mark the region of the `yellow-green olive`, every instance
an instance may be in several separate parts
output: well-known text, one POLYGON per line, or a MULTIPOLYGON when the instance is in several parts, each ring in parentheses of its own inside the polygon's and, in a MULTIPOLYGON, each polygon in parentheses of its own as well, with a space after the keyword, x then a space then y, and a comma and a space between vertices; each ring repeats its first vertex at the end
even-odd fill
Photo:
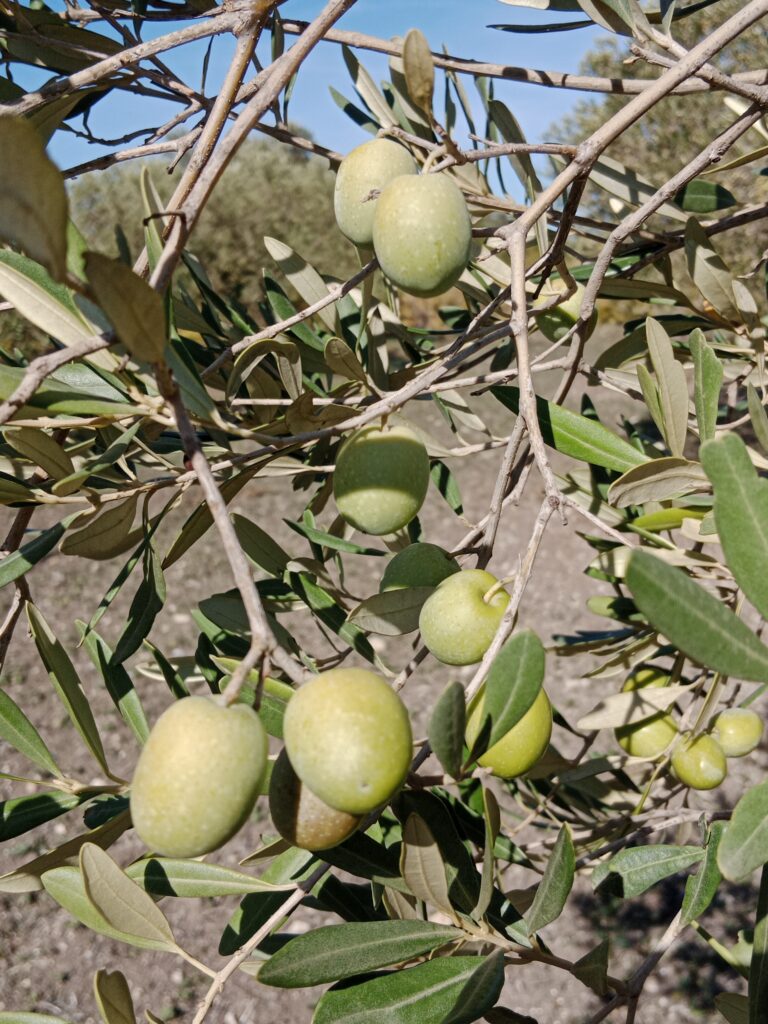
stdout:
POLYGON ((419 625, 423 641, 433 655, 441 662, 452 665, 467 665, 479 662, 488 649, 509 602, 509 594, 502 588, 488 596, 498 582, 497 578, 484 570, 466 569, 447 577, 427 599, 420 612, 419 625))
MULTIPOLYGON (((548 746, 552 729, 552 708, 546 692, 542 689, 527 712, 506 734, 478 758, 478 764, 491 769, 493 775, 508 780, 524 774, 542 757, 548 746)), ((484 718, 484 702, 482 695, 471 707, 466 730, 466 741, 470 749, 478 736, 484 718)))
POLYGON ((334 809, 323 802, 303 784, 292 768, 287 752, 283 749, 274 764, 270 781, 269 796, 270 812, 273 824, 282 837, 294 846, 311 851, 327 850, 340 844, 354 832, 362 819, 358 816, 334 809))
POLYGON ((377 198, 368 198, 373 190, 380 191, 394 179, 403 175, 416 175, 417 165, 406 148, 391 140, 381 138, 369 141, 355 148, 341 161, 336 178, 334 194, 334 210, 338 226, 344 235, 358 246, 370 247, 372 243, 373 220, 377 202, 377 198))
POLYGON ((727 774, 726 757, 720 744, 709 735, 703 734, 691 739, 682 740, 672 753, 671 762, 674 773, 681 783, 691 788, 699 790, 708 790, 716 788, 721 785, 727 774))
POLYGON ((762 718, 753 711, 747 708, 732 708, 725 710, 718 714, 713 723, 712 734, 722 748, 727 757, 739 757, 747 755, 757 748, 760 743, 763 734, 764 724, 762 718))

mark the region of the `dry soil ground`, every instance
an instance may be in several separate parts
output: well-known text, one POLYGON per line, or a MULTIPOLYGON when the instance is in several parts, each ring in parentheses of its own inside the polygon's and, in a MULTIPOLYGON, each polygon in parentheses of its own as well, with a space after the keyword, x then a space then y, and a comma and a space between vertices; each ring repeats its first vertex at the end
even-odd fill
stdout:
MULTIPOLYGON (((0 897, 0 1012, 12 1009, 58 1014, 78 1024, 93 1024, 97 1019, 91 985, 96 968, 120 968, 128 978, 137 1012, 149 1009, 164 1020, 190 1020, 206 979, 171 955, 136 950, 91 933, 76 923, 45 894, 0 897)), ((588 883, 579 883, 562 918, 544 933, 554 951, 574 960, 609 935, 612 941, 612 972, 625 973, 647 953, 679 906, 683 882, 678 878, 633 901, 611 903, 592 894, 588 883)), ((600 623, 585 610, 585 600, 605 587, 582 573, 592 555, 575 531, 585 524, 575 521, 566 528, 554 522, 523 605, 522 620, 544 638, 600 623)), ((713 995, 724 988, 740 992, 744 986, 690 930, 650 981, 635 1024, 716 1024, 713 995)), ((56 698, 22 622, 16 632, 2 683, 35 723, 69 774, 86 780, 98 777, 56 698)), ((212 532, 168 573, 169 599, 151 635, 168 657, 191 654, 196 633, 189 612, 201 598, 232 586, 224 558, 212 532)), ((33 595, 63 642, 74 651, 77 637, 74 619, 89 616, 121 562, 86 563, 54 553, 29 576, 33 595)), ((530 966, 510 969, 502 1003, 547 1024, 581 1024, 595 1009, 596 997, 564 973, 530 966)), ((319 991, 271 990, 242 975, 233 979, 209 1016, 211 1024, 265 1024, 278 1018, 296 1024, 308 1024, 319 991)), ((164 900, 163 907, 182 945, 215 968, 224 962, 212 951, 237 899, 164 900)), ((257 482, 239 495, 233 507, 271 529, 292 552, 300 552, 302 541, 280 521, 300 510, 301 499, 284 479, 257 482)), ((90 662, 77 650, 73 653, 115 772, 128 777, 137 756, 136 744, 115 712, 90 662)), ((547 686, 556 705, 572 719, 619 686, 617 680, 585 680, 586 662, 550 659, 547 686)), ((521 505, 505 514, 491 570, 503 575, 513 569, 542 497, 538 482, 532 479, 521 505)), ((753 888, 726 886, 705 923, 722 941, 734 941, 739 929, 751 926, 756 899, 753 888)), ((500 457, 496 451, 455 464, 469 521, 484 514, 500 457)), ((0 871, 6 871, 79 831, 77 811, 33 834, 5 844, 0 871)), ((444 669, 428 659, 404 692, 419 729, 447 679, 444 669)), ((766 769, 766 750, 736 766, 727 788, 695 799, 702 808, 729 806, 751 779, 766 769)), ((423 515, 427 538, 449 545, 465 531, 433 491, 423 515)), ((214 858, 231 868, 257 845, 264 823, 263 812, 214 858)), ((134 675, 149 716, 154 720, 170 699, 165 685, 134 675)), ((116 603, 101 624, 108 639, 120 633, 130 593, 116 603)), ((372 591, 369 560, 352 557, 347 560, 361 594, 372 591)), ((141 853, 140 843, 128 832, 111 851, 122 864, 141 853)), ((2 770, 23 774, 28 768, 10 747, 0 744, 2 770)), ((288 928, 305 931, 318 916, 300 911, 288 928)), ((408 647, 389 645, 386 657, 401 664, 408 647)), ((506 415, 495 408, 490 424, 504 431, 506 415)), ((532 880, 523 870, 509 885, 522 888, 532 880)), ((307 632, 299 616, 286 620, 299 632, 307 632)), ((2 793, 19 792, 19 784, 0 783, 2 793)), ((609 417, 616 412, 597 400, 609 417)))

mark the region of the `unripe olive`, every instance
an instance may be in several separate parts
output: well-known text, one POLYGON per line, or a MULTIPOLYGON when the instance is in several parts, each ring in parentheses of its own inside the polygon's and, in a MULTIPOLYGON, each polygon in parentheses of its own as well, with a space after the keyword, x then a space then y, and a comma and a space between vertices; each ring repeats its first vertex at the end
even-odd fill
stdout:
POLYGON ((712 734, 722 748, 727 757, 739 757, 747 755, 757 748, 761 740, 764 726, 762 718, 755 712, 747 708, 732 708, 723 711, 717 715, 713 724, 712 734))
POLYGON ((469 260, 471 243, 471 223, 465 200, 459 188, 447 175, 437 173, 417 176, 403 176, 395 179, 383 190, 378 200, 373 223, 373 247, 382 270, 396 286, 413 295, 427 297, 442 294, 459 279, 469 260))
MULTIPOLYGON (((552 729, 552 707, 546 692, 542 689, 527 712, 506 734, 477 759, 479 764, 490 769, 495 776, 506 779, 515 778, 527 772, 542 757, 548 746, 552 729)), ((479 733, 484 719, 484 700, 481 696, 471 707, 465 734, 467 745, 471 748, 479 733)))
MULTIPOLYGON (((630 756, 644 758, 654 758, 659 756, 679 734, 674 721, 668 713, 661 711, 638 722, 617 728, 615 734, 618 743, 630 756)), ((622 688, 622 692, 633 691, 644 688, 661 688, 669 684, 669 674, 653 666, 641 666, 633 671, 627 678, 622 688)))
MULTIPOLYGON (((583 285, 577 284, 575 293, 564 302, 534 315, 537 325, 547 339, 553 342, 559 341, 573 326, 578 320, 585 290, 583 285)), ((553 284, 545 286, 534 305, 542 305, 551 300, 557 294, 563 292, 562 283, 558 282, 559 287, 553 284)), ((595 308, 586 324, 585 337, 591 336, 597 324, 598 316, 595 308)))
POLYGON ((209 697, 187 697, 173 704, 158 719, 139 757, 131 788, 130 805, 133 823, 141 839, 151 850, 169 857, 195 857, 220 847, 237 832, 247 819, 258 796, 267 761, 268 740, 262 723, 254 710, 242 703, 228 707, 209 697))
POLYGON ((393 141, 381 138, 369 141, 355 148, 341 161, 336 178, 334 194, 334 207, 337 224, 344 235, 356 245, 370 247, 372 243, 373 219, 378 199, 366 199, 372 190, 381 190, 395 178, 404 175, 415 175, 417 170, 416 163, 405 148, 393 141))
POLYGON ((337 456, 333 485, 338 511, 345 520, 362 532, 374 535, 390 534, 404 527, 416 516, 424 501, 429 483, 429 459, 425 446, 409 428, 404 426, 379 427, 368 426, 352 434, 342 445, 337 456))
POLYGON ((441 662, 452 665, 467 665, 479 662, 490 645, 509 601, 509 594, 501 587, 486 601, 486 595, 499 582, 493 575, 483 570, 466 569, 447 577, 428 598, 422 607, 419 620, 419 627, 423 641, 432 654, 441 662))
POLYGON ((320 674, 301 687, 289 702, 284 715, 283 732, 286 751, 294 770, 304 785, 329 806, 352 815, 365 814, 386 803, 402 784, 409 769, 412 752, 412 734, 407 710, 396 693, 382 677, 368 670, 349 668, 331 670, 320 674))
POLYGON ((678 731, 673 719, 667 713, 661 712, 639 722, 620 727, 615 730, 616 738, 619 744, 630 756, 644 758, 654 758, 660 755, 678 735, 678 731))
POLYGON ((672 753, 671 762, 674 773, 682 784, 698 790, 708 790, 716 788, 723 782, 727 774, 727 763, 722 747, 709 735, 703 734, 691 739, 683 740, 672 753))
POLYGON ((282 750, 273 767, 269 791, 270 812, 273 824, 282 837, 294 846, 311 851, 326 850, 338 845, 351 835, 359 825, 361 818, 332 808, 323 802, 303 784, 292 768, 287 752, 282 750))
POLYGON ((423 587, 436 586, 446 578, 459 571, 459 566, 455 559, 439 546, 430 543, 422 542, 412 544, 395 554, 388 564, 382 577, 379 588, 381 592, 410 587, 423 587))

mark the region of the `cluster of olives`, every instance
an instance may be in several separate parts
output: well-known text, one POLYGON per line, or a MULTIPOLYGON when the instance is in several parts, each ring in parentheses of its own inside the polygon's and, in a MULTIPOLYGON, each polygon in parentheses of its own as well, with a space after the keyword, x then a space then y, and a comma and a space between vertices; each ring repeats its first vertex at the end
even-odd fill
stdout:
MULTIPOLYGON (((721 785, 727 774, 727 759, 745 756, 756 749, 763 736, 763 721, 759 715, 747 708, 729 708, 717 714, 710 724, 709 731, 695 735, 680 735, 674 720, 668 712, 658 712, 640 721, 614 730, 622 748, 633 757, 656 758, 671 749, 671 767, 676 778, 686 786, 699 790, 711 790, 721 785)), ((654 667, 643 667, 631 673, 622 688, 624 692, 647 687, 663 687, 669 684, 669 675, 654 667)))
POLYGON ((464 197, 452 179, 443 173, 417 174, 417 166, 406 149, 391 140, 378 138, 357 147, 341 162, 335 183, 334 206, 337 223, 343 234, 359 247, 373 248, 381 268, 396 287, 421 298, 439 295, 455 284, 469 261, 471 242, 471 222, 464 197))
MULTIPOLYGON (((412 737, 408 714, 401 700, 381 676, 362 669, 335 669, 316 676, 297 691, 287 705, 283 723, 285 747, 274 764, 269 787, 270 812, 276 829, 292 844, 311 850, 327 849, 343 841, 355 830, 364 816, 388 802, 404 781, 411 761, 412 737)), ((169 707, 156 723, 139 758, 131 789, 131 812, 136 831, 149 848, 169 857, 196 857, 220 847, 237 832, 249 816, 261 791, 267 765, 268 739, 257 712, 243 704, 226 705, 214 697, 188 697, 169 707)))

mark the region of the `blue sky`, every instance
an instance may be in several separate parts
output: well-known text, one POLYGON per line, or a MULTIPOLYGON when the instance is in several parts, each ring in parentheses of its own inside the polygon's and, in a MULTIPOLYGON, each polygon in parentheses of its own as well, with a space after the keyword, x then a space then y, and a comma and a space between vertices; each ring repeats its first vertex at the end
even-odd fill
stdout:
MULTIPOLYGON (((552 70, 576 71, 584 52, 595 42, 599 31, 591 28, 562 33, 536 34, 514 34, 486 28, 487 24, 503 22, 542 22, 548 15, 490 0, 359 0, 337 26, 386 38, 405 34, 410 27, 420 27, 435 50, 445 46, 453 55, 552 70)), ((337 44, 320 44, 301 69, 289 110, 290 118, 309 127, 318 141, 343 152, 368 138, 335 104, 328 90, 329 83, 352 98, 354 93, 337 44)), ((514 112, 530 140, 542 140, 548 126, 569 110, 582 94, 536 86, 498 82, 497 97, 504 100, 514 112)), ((135 97, 116 90, 94 108, 89 124, 96 136, 107 137, 161 123, 179 108, 174 105, 135 97)), ((63 168, 108 151, 60 130, 51 141, 50 153, 63 168)), ((165 61, 193 85, 198 86, 206 44, 200 42, 162 56, 165 61)), ((206 92, 213 95, 231 56, 233 43, 230 37, 215 38, 209 64, 206 92)), ((322 0, 288 0, 281 9, 285 18, 311 19, 322 7, 322 0)), ((360 57, 377 82, 386 76, 386 57, 361 51, 360 57)), ((29 69, 16 76, 25 87, 46 79, 37 70, 29 69)), ((145 26, 145 39, 155 32, 169 32, 174 26, 166 22, 159 27, 145 26)), ((463 78, 468 91, 474 98, 474 89, 468 77, 463 78)))

